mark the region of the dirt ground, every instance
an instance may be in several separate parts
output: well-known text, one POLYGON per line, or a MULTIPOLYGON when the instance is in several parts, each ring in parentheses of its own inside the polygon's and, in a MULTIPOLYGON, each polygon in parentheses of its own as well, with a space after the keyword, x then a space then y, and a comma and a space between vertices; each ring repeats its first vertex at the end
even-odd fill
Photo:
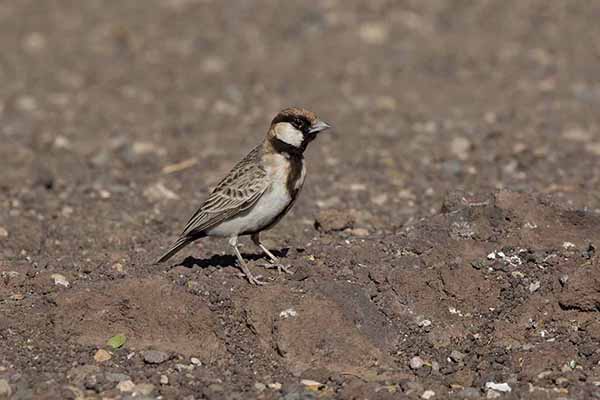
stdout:
POLYGON ((600 40, 600 3, 587 1, 510 0, 500 1, 322 1, 318 2, 174 0, 104 1, 54 0, 9 0, 0 2, 0 397, 15 399, 419 399, 583 399, 600 398, 600 40), (313 143, 307 152, 308 180, 294 210, 264 238, 293 267, 293 276, 261 268, 265 261, 248 239, 241 239, 252 270, 270 281, 265 287, 254 287, 238 277, 234 258, 224 240, 206 239, 186 249, 168 265, 153 265, 212 187, 263 136, 274 113, 292 104, 312 109, 336 128, 313 143))

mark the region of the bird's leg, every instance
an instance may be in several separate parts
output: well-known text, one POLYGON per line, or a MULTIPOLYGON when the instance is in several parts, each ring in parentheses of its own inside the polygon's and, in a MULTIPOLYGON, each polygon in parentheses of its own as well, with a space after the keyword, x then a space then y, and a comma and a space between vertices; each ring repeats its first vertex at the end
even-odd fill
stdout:
POLYGON ((233 247, 234 251, 239 263, 240 268, 242 272, 240 275, 246 278, 251 284, 258 285, 263 285, 266 283, 260 280, 261 276, 254 276, 250 271, 247 266, 245 261, 242 256, 237 246, 237 236, 232 236, 229 240, 229 244, 233 247))
POLYGON ((276 256, 271 253, 262 243, 260 240, 260 233, 254 233, 251 238, 255 245, 261 248, 261 250, 271 259, 271 264, 262 264, 266 268, 277 268, 279 273, 284 272, 289 274, 293 274, 293 271, 290 270, 290 265, 283 265, 276 256))

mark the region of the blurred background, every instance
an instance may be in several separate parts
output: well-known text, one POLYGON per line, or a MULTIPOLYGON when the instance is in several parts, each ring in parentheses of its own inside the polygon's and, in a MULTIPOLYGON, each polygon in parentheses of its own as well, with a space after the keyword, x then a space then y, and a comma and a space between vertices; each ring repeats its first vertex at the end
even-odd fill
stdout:
POLYGON ((115 242, 127 249, 132 238, 157 244, 176 232, 209 190, 235 162, 261 140, 275 112, 292 104, 312 109, 336 128, 330 135, 324 135, 308 150, 309 179, 293 216, 308 223, 321 206, 355 209, 369 232, 395 230, 410 221, 438 211, 445 191, 453 188, 479 192, 499 188, 565 195, 575 207, 599 208, 600 142, 598 131, 600 32, 600 5, 594 2, 502 1, 345 1, 285 2, 273 1, 219 2, 202 0, 86 1, 53 0, 44 2, 20 0, 0 3, 0 134, 2 226, 31 221, 31 230, 12 227, 7 256, 46 245, 43 239, 51 229, 60 241, 95 240, 112 249, 115 242))

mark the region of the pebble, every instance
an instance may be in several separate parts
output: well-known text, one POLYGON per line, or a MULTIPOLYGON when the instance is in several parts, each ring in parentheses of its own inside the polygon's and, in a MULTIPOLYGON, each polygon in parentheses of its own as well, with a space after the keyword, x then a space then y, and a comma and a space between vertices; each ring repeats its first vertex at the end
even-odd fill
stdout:
POLYGON ((111 373, 109 372, 105 374, 106 381, 107 380, 111 382, 120 382, 124 381, 131 380, 131 376, 121 373, 111 373))
POLYGON ((202 365, 201 361, 197 358, 193 357, 190 360, 190 361, 193 365, 200 366, 202 365))
POLYGON ((279 316, 285 319, 297 316, 297 311, 292 308, 289 308, 280 312, 279 316))
POLYGON ((498 392, 493 390, 488 390, 486 396, 487 399, 494 399, 499 397, 502 395, 498 392))
POLYGON ((560 282, 562 286, 564 286, 568 283, 569 277, 569 275, 567 274, 563 274, 559 279, 560 282))
POLYGON ((12 394, 12 390, 10 385, 9 384, 8 380, 4 379, 0 379, 0 398, 6 398, 8 399, 12 394))
POLYGON ((163 385, 167 385, 169 384, 169 380, 168 376, 164 375, 161 375, 160 378, 160 384, 163 385))
POLYGON ((468 153, 471 147, 471 142, 467 139, 463 137, 454 137, 450 144, 450 151, 460 160, 466 160, 468 157, 468 153))
POLYGON ((0 226, 0 238, 5 238, 9 236, 8 232, 4 227, 0 226))
POLYGON ((459 351, 455 350, 453 350, 450 354, 450 356, 449 356, 451 360, 457 363, 461 362, 464 359, 465 355, 459 351))
POLYGON ((529 290, 532 294, 533 293, 539 289, 541 285, 540 281, 534 281, 536 282, 532 282, 529 286, 529 290))
POLYGON ((418 326, 423 328, 431 326, 432 322, 431 321, 427 319, 423 319, 418 322, 418 326))
POLYGON ((388 36, 388 29, 386 25, 380 23, 370 22, 371 23, 366 23, 360 26, 358 33, 360 38, 363 42, 368 44, 375 45, 383 44, 387 40, 388 36))
POLYGON ((169 200, 176 200, 180 197, 174 192, 165 187, 162 182, 158 182, 146 188, 143 193, 148 200, 156 202, 156 201, 169 200))
POLYGON ((152 394, 152 393, 155 389, 155 385, 146 383, 142 383, 140 384, 134 385, 134 389, 135 393, 138 393, 144 396, 148 396, 152 394))
POLYGON ((148 351, 143 351, 142 354, 144 361, 149 364, 160 364, 168 360, 169 359, 169 355, 167 353, 155 350, 146 350, 148 351))
POLYGON ((127 380, 125 381, 119 382, 116 387, 119 391, 124 392, 131 392, 135 389, 135 385, 131 380, 127 380))
POLYGON ((435 396, 435 392, 431 390, 427 390, 421 395, 421 399, 422 398, 426 400, 430 399, 435 396))
POLYGON ((318 230, 328 233, 328 232, 341 231, 348 228, 352 228, 354 223, 354 219, 352 215, 348 212, 343 211, 334 209, 327 209, 320 212, 315 222, 315 225, 318 230))
POLYGON ((347 230, 348 233, 353 236, 360 237, 368 236, 369 235, 369 231, 367 229, 363 228, 355 228, 347 230))
POLYGON ((278 382, 274 382, 276 383, 272 383, 268 384, 268 387, 275 390, 281 390, 282 386, 282 384, 278 382))
POLYGON ((112 357, 112 355, 107 351, 103 349, 100 349, 95 353, 94 358, 96 362, 104 362, 110 360, 112 357))
POLYGON ((319 387, 325 386, 325 385, 319 382, 313 380, 307 379, 302 379, 301 382, 304 386, 320 388, 319 387))
POLYGON ((422 358, 418 356, 416 356, 410 359, 409 365, 411 369, 416 370, 420 368, 424 365, 424 362, 422 358))
POLYGON ((480 391, 477 389, 472 387, 468 387, 463 389, 456 393, 456 397, 462 399, 479 399, 480 397, 480 391))
POLYGON ((55 285, 59 285, 65 287, 69 287, 70 284, 66 277, 60 274, 53 274, 49 277, 54 280, 55 285))
POLYGON ((254 385, 255 389, 262 392, 263 391, 266 389, 266 385, 262 383, 258 382, 257 381, 254 385))
POLYGON ((194 369, 194 365, 190 365, 180 364, 179 363, 175 365, 175 369, 176 368, 178 372, 188 371, 192 371, 194 369))
POLYGON ((485 386, 487 389, 491 389, 500 392, 506 393, 511 392, 511 388, 507 383, 503 383, 487 382, 485 386))

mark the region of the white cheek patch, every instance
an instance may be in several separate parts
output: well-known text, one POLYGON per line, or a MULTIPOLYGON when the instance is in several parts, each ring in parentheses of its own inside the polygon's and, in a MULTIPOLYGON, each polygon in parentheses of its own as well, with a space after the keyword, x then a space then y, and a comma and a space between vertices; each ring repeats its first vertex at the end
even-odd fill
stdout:
POLYGON ((290 124, 286 122, 282 122, 275 125, 275 136, 283 142, 295 147, 301 147, 304 140, 304 135, 290 124))

